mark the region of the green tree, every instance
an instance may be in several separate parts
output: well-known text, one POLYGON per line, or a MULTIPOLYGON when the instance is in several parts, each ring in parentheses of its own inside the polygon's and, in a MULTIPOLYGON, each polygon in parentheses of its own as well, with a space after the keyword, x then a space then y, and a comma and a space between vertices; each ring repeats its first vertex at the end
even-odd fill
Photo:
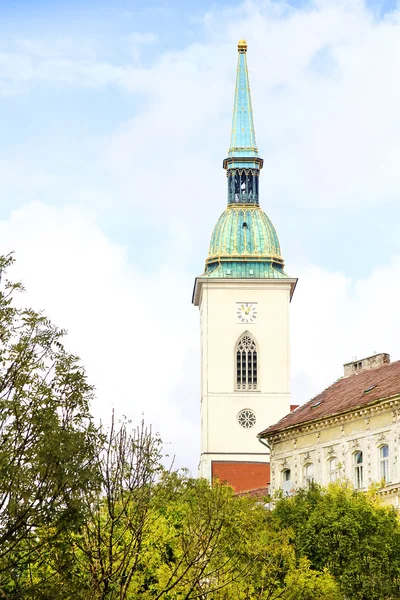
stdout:
MULTIPOLYGON (((92 507, 96 507, 79 533, 69 533, 61 543, 59 539, 48 551, 47 562, 43 561, 36 573, 38 581, 51 582, 52 587, 38 587, 38 599, 73 600, 192 600, 196 599, 229 600, 233 598, 240 600, 342 600, 333 578, 327 571, 315 572, 305 558, 298 560, 288 530, 277 531, 270 513, 263 505, 247 498, 236 498, 231 488, 221 485, 209 486, 208 482, 189 478, 182 474, 159 471, 157 453, 153 454, 151 436, 144 428, 131 435, 136 441, 134 453, 138 458, 137 464, 144 468, 145 478, 135 479, 133 485, 127 487, 128 473, 137 469, 131 459, 125 463, 128 469, 116 485, 107 485, 107 491, 92 507), (66 565, 69 578, 65 577, 66 565)), ((113 449, 111 464, 120 464, 120 449, 115 457, 113 449)), ((110 470, 113 474, 111 481, 117 482, 115 467, 110 470)), ((119 430, 110 438, 117 442, 119 430)), ((121 446, 125 449, 129 434, 121 446)))
POLYGON ((94 460, 98 452, 98 435, 89 414, 89 403, 93 396, 93 387, 88 384, 84 370, 77 357, 66 351, 62 343, 65 331, 57 328, 43 314, 27 308, 20 308, 15 299, 16 294, 23 291, 22 285, 7 280, 7 271, 14 261, 10 255, 0 258, 0 531, 0 596, 17 598, 22 596, 22 587, 27 588, 33 563, 39 561, 44 548, 67 528, 76 527, 82 522, 85 507, 83 490, 95 489, 97 484, 96 470, 94 460), (37 531, 46 528, 47 538, 39 537, 37 531))
POLYGON ((158 496, 154 509, 158 517, 153 522, 154 528, 147 540, 147 553, 144 558, 145 576, 137 597, 146 600, 156 600, 164 598, 169 600, 205 598, 216 600, 279 600, 292 600, 296 598, 306 600, 340 600, 338 589, 331 574, 314 572, 306 559, 298 561, 287 530, 277 531, 270 513, 263 503, 244 497, 235 497, 230 487, 216 484, 212 487, 204 480, 194 480, 173 474, 169 478, 169 487, 163 482, 163 490, 158 496))
POLYGON ((313 569, 320 571, 327 568, 340 585, 347 599, 368 600, 383 600, 400 596, 400 530, 398 518, 393 508, 382 506, 374 495, 356 492, 349 484, 338 482, 325 489, 315 485, 300 491, 292 497, 278 500, 274 513, 278 528, 286 527, 293 531, 296 550, 299 557, 307 557, 313 569))
POLYGON ((235 502, 231 488, 221 485, 210 486, 207 481, 188 478, 184 475, 173 474, 164 476, 160 484, 153 510, 153 528, 146 544, 146 555, 143 563, 146 569, 139 597, 146 599, 198 598, 217 597, 217 591, 223 589, 235 578, 245 576, 247 565, 241 563, 241 557, 235 552, 238 516, 243 509, 243 502, 235 502))
POLYGON ((86 598, 101 600, 116 598, 120 600, 131 597, 133 592, 140 585, 145 541, 151 530, 153 519, 151 511, 159 477, 164 471, 161 461, 161 441, 157 435, 153 435, 151 429, 145 427, 144 423, 132 431, 128 430, 128 425, 125 420, 116 428, 113 416, 109 434, 104 439, 103 447, 97 461, 101 480, 101 493, 94 502, 89 496, 87 517, 79 535, 72 540, 77 548, 76 557, 80 558, 86 584, 86 598))

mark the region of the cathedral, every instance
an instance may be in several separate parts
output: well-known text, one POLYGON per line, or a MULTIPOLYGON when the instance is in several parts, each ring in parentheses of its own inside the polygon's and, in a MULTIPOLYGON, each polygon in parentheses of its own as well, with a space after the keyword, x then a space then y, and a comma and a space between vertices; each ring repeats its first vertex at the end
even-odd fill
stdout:
POLYGON ((238 56, 232 125, 228 155, 223 161, 227 183, 227 204, 212 232, 204 273, 195 279, 192 302, 200 311, 201 360, 201 450, 199 475, 211 481, 216 478, 227 482, 238 492, 265 486, 270 480, 269 452, 264 440, 257 437, 257 432, 278 421, 291 410, 290 377, 289 308, 297 280, 286 273, 277 233, 271 221, 260 205, 262 196, 260 178, 263 161, 259 156, 256 140, 247 65, 247 42, 241 39, 238 44, 238 56))

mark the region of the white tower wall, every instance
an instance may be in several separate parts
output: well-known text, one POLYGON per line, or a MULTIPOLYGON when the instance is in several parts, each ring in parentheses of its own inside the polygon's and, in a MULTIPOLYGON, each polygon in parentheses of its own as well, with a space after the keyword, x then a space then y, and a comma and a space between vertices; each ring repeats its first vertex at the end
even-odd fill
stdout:
POLYGON ((234 280, 201 278, 196 281, 194 302, 199 305, 201 326, 201 443, 200 476, 211 478, 211 461, 267 462, 267 449, 261 445, 256 434, 278 420, 290 411, 289 305, 291 296, 296 280, 238 279, 234 280), (243 391, 236 389, 236 344, 241 335, 247 330, 257 343, 258 371, 257 390, 243 391), (257 303, 257 317, 253 323, 241 323, 237 316, 237 303, 257 303), (253 410, 257 418, 255 425, 249 429, 243 428, 238 421, 238 413, 245 408, 253 410))

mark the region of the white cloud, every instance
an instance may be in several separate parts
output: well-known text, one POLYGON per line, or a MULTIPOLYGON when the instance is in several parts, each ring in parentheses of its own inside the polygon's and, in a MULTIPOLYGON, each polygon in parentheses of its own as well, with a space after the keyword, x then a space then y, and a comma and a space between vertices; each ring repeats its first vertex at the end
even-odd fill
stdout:
MULTIPOLYGON (((97 44, 94 39, 78 40, 68 35, 63 37, 56 37, 32 38, 17 37, 14 42, 17 50, 33 57, 37 57, 46 59, 49 58, 64 57, 81 59, 83 58, 96 60, 97 54, 97 44)), ((5 46, 4 41, 2 46, 5 46)))
POLYGON ((0 221, 1 253, 15 249, 17 261, 12 276, 23 280, 27 290, 26 302, 38 309, 42 307, 55 323, 68 329, 67 347, 80 356, 97 388, 97 398, 93 406, 93 415, 108 422, 112 406, 119 415, 125 414, 138 423, 143 412, 147 422, 160 431, 171 453, 176 453, 179 464, 195 468, 198 454, 198 375, 193 358, 197 350, 197 314, 190 304, 191 281, 162 265, 159 272, 149 275, 140 273, 128 262, 125 249, 111 242, 97 226, 93 215, 71 205, 59 210, 35 202, 12 213, 8 220, 0 221))
POLYGON ((76 60, 60 57, 48 57, 44 58, 25 53, 11 52, 0 52, 0 94, 5 96, 26 92, 29 84, 37 82, 58 83, 90 88, 112 84, 118 85, 129 69, 87 59, 76 60))
POLYGON ((388 352, 394 361, 400 359, 400 342, 398 334, 400 327, 400 313, 398 309, 398 300, 400 293, 400 255, 393 257, 389 264, 377 266, 368 277, 360 280, 351 279, 338 272, 333 273, 312 265, 294 268, 300 279, 292 301, 292 367, 294 402, 301 403, 318 393, 343 375, 343 364, 352 360, 363 358, 378 352, 388 352))

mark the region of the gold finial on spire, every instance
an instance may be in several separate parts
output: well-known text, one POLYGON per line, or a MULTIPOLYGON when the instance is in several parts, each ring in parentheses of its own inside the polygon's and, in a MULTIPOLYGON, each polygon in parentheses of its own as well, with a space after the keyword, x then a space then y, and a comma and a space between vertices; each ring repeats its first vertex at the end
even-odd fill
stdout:
POLYGON ((238 51, 241 52, 247 52, 247 41, 243 39, 240 39, 238 43, 238 51))

